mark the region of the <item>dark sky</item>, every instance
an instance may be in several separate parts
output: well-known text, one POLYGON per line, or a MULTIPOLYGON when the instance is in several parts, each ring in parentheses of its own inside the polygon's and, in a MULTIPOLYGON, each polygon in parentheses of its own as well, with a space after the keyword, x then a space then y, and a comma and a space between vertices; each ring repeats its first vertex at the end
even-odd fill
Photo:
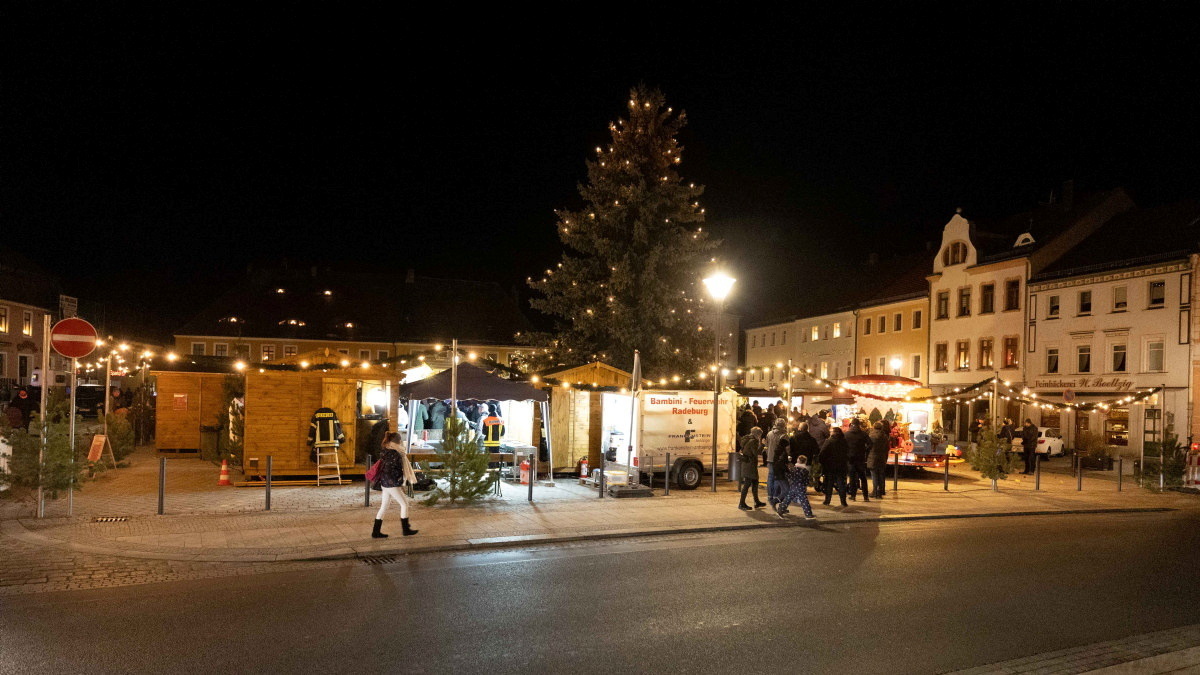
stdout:
POLYGON ((683 175, 705 185, 709 227, 727 240, 725 256, 742 282, 735 306, 750 318, 786 309, 795 293, 766 290, 796 272, 836 264, 845 251, 905 251, 934 238, 958 205, 973 217, 1025 211, 1070 177, 1081 190, 1125 186, 1143 206, 1200 196, 1196 37, 1184 3, 960 3, 796 4, 791 13, 701 14, 650 18, 623 4, 592 8, 594 15, 476 14, 465 6, 441 15, 346 9, 346 3, 256 9, 160 3, 118 13, 104 4, 5 16, 0 101, 0 246, 13 246, 59 275, 80 298, 131 308, 168 330, 251 262, 416 267, 421 274, 519 282, 558 258, 553 209, 575 205, 589 149, 605 141, 607 123, 621 113, 629 86, 643 81, 664 91, 672 105, 688 110, 683 175))

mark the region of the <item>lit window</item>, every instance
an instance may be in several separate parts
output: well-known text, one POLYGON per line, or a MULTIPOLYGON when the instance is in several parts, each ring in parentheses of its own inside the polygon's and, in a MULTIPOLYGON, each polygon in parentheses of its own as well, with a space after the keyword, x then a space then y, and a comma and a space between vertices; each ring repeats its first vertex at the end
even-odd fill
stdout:
POLYGON ((993 355, 993 340, 990 338, 984 338, 979 340, 979 358, 978 367, 981 369, 988 369, 992 368, 994 364, 993 355))
POLYGON ((966 340, 959 340, 956 344, 956 368, 959 370, 966 370, 970 368, 970 343, 966 340))
POLYGON ((819 326, 814 325, 811 329, 811 341, 818 341, 820 338, 820 330, 819 326))
POLYGON ((26 336, 32 336, 33 332, 33 315, 31 311, 23 311, 22 324, 22 334, 26 336))
POLYGON ((0 333, 8 333, 8 307, 0 307, 0 333))
POLYGON ((1005 337, 1003 341, 1003 346, 1002 363, 1004 368, 1013 368, 1017 367, 1019 362, 1018 357, 1018 337, 1005 337))
POLYGON ((266 361, 271 360, 275 358, 275 345, 263 345, 261 349, 261 360, 266 361))
POLYGON ((836 321, 833 325, 833 338, 837 338, 841 337, 841 323, 836 321))
POLYGON ((294 345, 285 345, 283 349, 283 356, 295 356, 297 353, 297 347, 294 345))

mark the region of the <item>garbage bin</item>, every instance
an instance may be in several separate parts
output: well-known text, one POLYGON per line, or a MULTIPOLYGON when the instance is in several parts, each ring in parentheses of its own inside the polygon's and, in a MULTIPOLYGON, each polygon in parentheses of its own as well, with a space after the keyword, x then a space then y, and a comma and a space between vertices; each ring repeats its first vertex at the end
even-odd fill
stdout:
POLYGON ((211 461, 215 461, 220 458, 219 447, 219 442, 220 426, 200 425, 200 454, 202 459, 211 461))
POLYGON ((741 482, 743 472, 739 454, 731 452, 732 453, 728 453, 728 480, 734 482, 741 482))

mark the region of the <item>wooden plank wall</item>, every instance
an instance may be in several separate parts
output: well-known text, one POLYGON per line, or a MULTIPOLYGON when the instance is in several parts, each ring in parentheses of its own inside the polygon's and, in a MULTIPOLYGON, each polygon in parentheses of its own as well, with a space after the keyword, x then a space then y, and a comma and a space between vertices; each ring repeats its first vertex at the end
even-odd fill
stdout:
MULTIPOLYGON (((555 470, 573 470, 579 459, 583 457, 589 457, 589 463, 593 462, 589 455, 591 445, 590 441, 592 420, 590 408, 594 401, 598 410, 601 394, 556 387, 551 390, 550 412, 552 437, 554 442, 552 463, 555 470)), ((599 428, 599 417, 594 424, 599 428)))
POLYGON ((219 423, 223 397, 222 383, 226 375, 218 373, 158 372, 153 373, 157 381, 156 414, 156 447, 160 449, 179 450, 200 450, 200 425, 215 426, 219 423), (186 395, 186 408, 181 410, 175 409, 176 394, 186 395))
POLYGON ((344 470, 353 465, 357 418, 356 403, 357 379, 329 377, 319 373, 275 372, 247 373, 244 467, 247 473, 261 473, 265 468, 267 456, 273 456, 273 471, 282 474, 288 472, 302 474, 315 473, 315 466, 310 459, 310 450, 307 441, 311 415, 320 407, 330 407, 338 414, 346 439, 339 449, 339 462, 344 470), (257 466, 252 462, 257 457, 257 466))

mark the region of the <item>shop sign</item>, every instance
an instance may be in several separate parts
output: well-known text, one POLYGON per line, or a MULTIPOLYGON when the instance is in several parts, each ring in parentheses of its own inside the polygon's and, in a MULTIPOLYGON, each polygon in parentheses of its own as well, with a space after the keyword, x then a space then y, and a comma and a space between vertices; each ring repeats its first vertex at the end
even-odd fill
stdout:
MULTIPOLYGON (((1134 387, 1132 380, 1122 379, 1115 377, 1106 378, 1100 377, 1081 377, 1070 379, 1039 379, 1034 381, 1033 386, 1038 389, 1073 390, 1083 392, 1089 390, 1112 391, 1131 391, 1134 387)), ((1064 391, 1064 395, 1068 392, 1064 391)))

